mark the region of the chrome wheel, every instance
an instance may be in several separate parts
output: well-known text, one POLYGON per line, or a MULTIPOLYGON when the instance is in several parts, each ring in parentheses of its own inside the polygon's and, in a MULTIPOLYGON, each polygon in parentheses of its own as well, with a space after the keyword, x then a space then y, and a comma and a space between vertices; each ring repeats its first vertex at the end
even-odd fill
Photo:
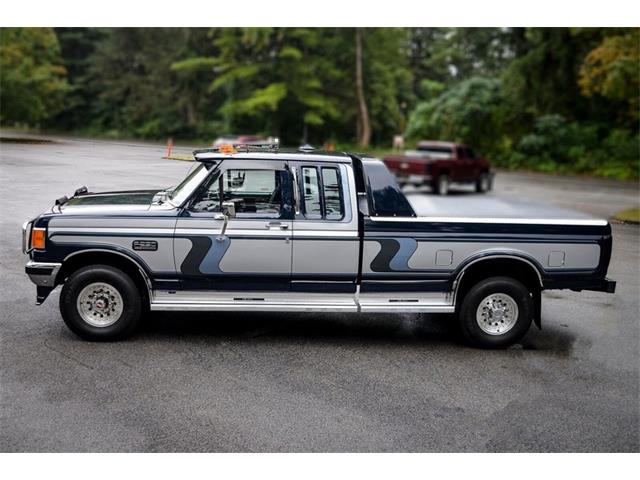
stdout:
POLYGON ((121 295, 117 289, 109 284, 101 282, 89 284, 80 291, 77 300, 77 306, 78 312, 83 320, 90 325, 97 327, 106 327, 112 325, 119 319, 123 312, 123 300, 121 295))
POLYGON ((513 328, 517 322, 519 313, 517 303, 511 296, 501 293, 494 293, 484 298, 480 303, 476 312, 476 320, 481 330, 490 335, 501 335, 507 332, 513 328))

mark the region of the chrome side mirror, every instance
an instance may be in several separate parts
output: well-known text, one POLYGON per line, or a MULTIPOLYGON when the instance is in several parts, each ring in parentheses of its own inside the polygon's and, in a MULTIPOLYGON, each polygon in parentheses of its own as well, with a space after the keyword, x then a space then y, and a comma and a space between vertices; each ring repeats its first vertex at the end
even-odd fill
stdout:
POLYGON ((217 241, 221 241, 220 242, 224 241, 225 237, 225 233, 227 228, 229 216, 224 213, 218 213, 214 216, 214 220, 220 221, 220 220, 224 221, 220 235, 217 237, 217 241))
POLYGON ((222 209, 228 217, 233 218, 236 216, 236 210, 235 203, 233 202, 223 202, 222 205, 222 209))
POLYGON ((232 202, 223 202, 222 207, 223 213, 217 213, 214 217, 214 219, 220 221, 220 220, 224 221, 222 229, 220 234, 216 239, 221 242, 225 240, 225 235, 228 224, 229 218, 232 218, 236 216, 235 204, 232 202))

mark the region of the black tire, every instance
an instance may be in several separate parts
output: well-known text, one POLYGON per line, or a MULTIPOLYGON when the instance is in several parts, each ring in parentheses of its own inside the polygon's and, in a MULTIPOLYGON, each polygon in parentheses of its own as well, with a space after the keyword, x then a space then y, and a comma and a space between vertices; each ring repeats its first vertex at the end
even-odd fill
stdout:
POLYGON ((62 289, 60 297, 60 310, 64 321, 70 330, 83 339, 93 341, 109 341, 123 339, 132 334, 138 325, 143 311, 142 296, 132 279, 124 272, 116 268, 105 265, 93 265, 79 269, 68 278, 62 289), (88 323, 83 317, 78 306, 78 298, 85 287, 97 283, 106 284, 116 290, 122 300, 121 312, 114 323, 104 326, 98 326, 88 323))
POLYGON ((485 348, 502 348, 512 345, 523 337, 529 329, 534 315, 534 302, 530 292, 521 282, 509 277, 492 277, 481 281, 470 289, 464 298, 458 311, 458 322, 463 339, 469 346, 485 348), (480 306, 490 298, 503 298, 508 297, 517 305, 517 316, 512 313, 513 325, 503 333, 487 333, 486 329, 499 329, 503 326, 498 322, 506 320, 508 325, 509 319, 501 316, 509 313, 500 313, 500 317, 491 318, 489 312, 483 312, 488 309, 494 311, 480 306), (483 328, 479 324, 483 322, 483 328), (493 320, 497 320, 494 325, 493 320))
POLYGON ((440 195, 447 195, 449 191, 450 183, 448 174, 440 174, 437 178, 433 187, 435 192, 440 195))
POLYGON ((491 178, 488 172, 482 172, 476 181, 476 185, 475 188, 477 193, 485 193, 491 189, 491 178))

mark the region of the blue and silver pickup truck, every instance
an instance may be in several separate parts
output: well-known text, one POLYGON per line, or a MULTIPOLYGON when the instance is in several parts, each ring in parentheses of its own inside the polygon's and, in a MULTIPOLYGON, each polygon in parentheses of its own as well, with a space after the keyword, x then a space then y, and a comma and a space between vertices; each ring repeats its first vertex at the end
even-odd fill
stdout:
POLYGON ((165 190, 90 193, 83 187, 72 196, 58 199, 52 209, 23 225, 23 250, 30 256, 25 270, 37 288, 37 304, 42 303, 54 288, 61 284, 60 307, 63 320, 74 333, 87 340, 110 340, 127 337, 149 311, 412 312, 454 314, 463 338, 473 346, 505 347, 519 340, 535 322, 540 327, 541 291, 548 289, 594 290, 614 293, 616 283, 606 278, 612 247, 611 226, 604 220, 573 218, 418 217, 382 161, 354 154, 279 150, 272 146, 223 147, 194 151, 196 165, 179 185, 165 190))

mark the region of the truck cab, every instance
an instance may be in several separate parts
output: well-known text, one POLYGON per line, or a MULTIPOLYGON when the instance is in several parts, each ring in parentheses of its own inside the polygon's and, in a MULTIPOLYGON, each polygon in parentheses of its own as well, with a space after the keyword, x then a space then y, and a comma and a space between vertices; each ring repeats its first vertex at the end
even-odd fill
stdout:
POLYGON ((346 153, 284 151, 275 146, 226 146, 194 151, 195 167, 179 185, 163 190, 92 193, 82 187, 71 198, 61 197, 49 211, 26 223, 23 229, 23 249, 30 257, 25 270, 37 287, 37 303, 42 303, 53 289, 62 284, 60 307, 63 320, 80 337, 92 340, 113 340, 131 335, 145 311, 414 312, 455 314, 464 338, 475 346, 500 347, 512 344, 524 335, 533 321, 540 326, 540 291, 551 288, 589 289, 613 292, 616 283, 605 278, 611 250, 611 228, 605 220, 573 219, 418 217, 382 161, 346 153))

